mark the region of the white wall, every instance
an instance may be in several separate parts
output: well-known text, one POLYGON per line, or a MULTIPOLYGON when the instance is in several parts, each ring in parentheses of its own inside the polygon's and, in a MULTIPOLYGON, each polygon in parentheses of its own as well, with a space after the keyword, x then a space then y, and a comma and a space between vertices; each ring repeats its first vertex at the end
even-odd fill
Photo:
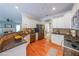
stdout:
POLYGON ((23 14, 22 15, 22 28, 36 28, 36 24, 39 24, 41 22, 30 18, 23 14))
POLYGON ((75 13, 79 8, 79 4, 74 4, 73 8, 71 8, 73 9, 64 14, 64 16, 52 19, 53 28, 72 28, 72 18, 75 13))

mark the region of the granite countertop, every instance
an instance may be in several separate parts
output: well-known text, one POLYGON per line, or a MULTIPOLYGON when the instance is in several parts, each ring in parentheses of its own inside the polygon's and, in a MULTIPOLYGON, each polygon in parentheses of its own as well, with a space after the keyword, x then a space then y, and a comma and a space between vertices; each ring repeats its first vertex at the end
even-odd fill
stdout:
POLYGON ((24 40, 20 41, 22 42, 13 42, 7 46, 4 50, 0 51, 0 53, 4 52, 5 51, 13 48, 23 44, 28 42, 24 40))

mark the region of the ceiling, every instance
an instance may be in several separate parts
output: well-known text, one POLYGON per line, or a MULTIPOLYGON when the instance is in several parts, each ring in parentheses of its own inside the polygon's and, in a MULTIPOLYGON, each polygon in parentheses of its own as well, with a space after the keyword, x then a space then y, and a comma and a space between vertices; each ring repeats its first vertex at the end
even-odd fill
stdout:
POLYGON ((5 3, 7 4, 3 3, 5 4, 1 3, 3 4, 0 3, 0 16, 4 18, 8 18, 16 21, 16 19, 19 23, 20 21, 19 20, 23 19, 21 17, 21 13, 25 13, 25 14, 30 16, 36 19, 40 19, 44 18, 48 16, 52 16, 60 13, 66 12, 72 9, 73 5, 72 3, 5 3), (53 7, 57 9, 56 10, 52 10, 53 7), (15 6, 18 6, 18 9, 15 8, 15 6))

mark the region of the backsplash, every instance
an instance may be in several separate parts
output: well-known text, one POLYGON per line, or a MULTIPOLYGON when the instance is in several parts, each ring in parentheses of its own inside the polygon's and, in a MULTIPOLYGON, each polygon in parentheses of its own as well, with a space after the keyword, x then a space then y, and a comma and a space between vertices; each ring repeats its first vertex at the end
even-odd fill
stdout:
POLYGON ((63 36, 66 38, 68 38, 73 40, 74 41, 75 41, 79 42, 79 30, 71 29, 59 28, 53 28, 53 32, 52 30, 53 34, 65 35, 63 36), (74 32, 73 34, 72 32, 73 30, 74 32), (74 37, 73 35, 74 34, 74 37))

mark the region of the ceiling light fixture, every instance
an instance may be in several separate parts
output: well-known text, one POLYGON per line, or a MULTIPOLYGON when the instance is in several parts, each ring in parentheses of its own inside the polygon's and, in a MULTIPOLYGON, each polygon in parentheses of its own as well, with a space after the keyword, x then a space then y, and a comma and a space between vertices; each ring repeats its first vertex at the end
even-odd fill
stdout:
POLYGON ((53 6, 52 10, 56 10, 55 6, 54 8, 53 6))
POLYGON ((20 7, 16 6, 14 7, 17 9, 20 7))

